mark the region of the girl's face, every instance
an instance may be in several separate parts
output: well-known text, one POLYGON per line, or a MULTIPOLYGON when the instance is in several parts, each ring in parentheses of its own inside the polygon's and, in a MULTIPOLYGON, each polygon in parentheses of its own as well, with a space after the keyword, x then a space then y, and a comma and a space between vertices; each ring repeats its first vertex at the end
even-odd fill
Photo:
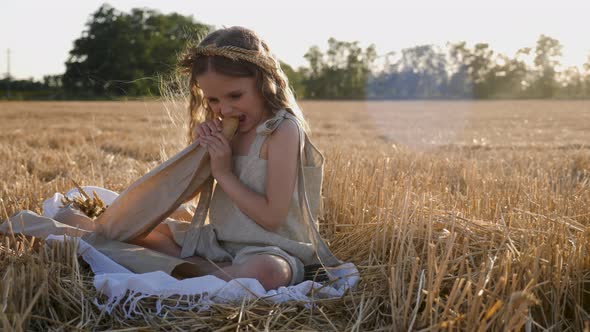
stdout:
POLYGON ((264 107, 264 99, 260 92, 256 86, 256 79, 253 77, 236 77, 224 75, 211 70, 209 70, 197 77, 198 83, 203 92, 206 101, 216 116, 221 117, 230 117, 234 116, 239 118, 238 132, 243 133, 247 133, 254 129, 261 123, 272 116, 272 112, 264 107))

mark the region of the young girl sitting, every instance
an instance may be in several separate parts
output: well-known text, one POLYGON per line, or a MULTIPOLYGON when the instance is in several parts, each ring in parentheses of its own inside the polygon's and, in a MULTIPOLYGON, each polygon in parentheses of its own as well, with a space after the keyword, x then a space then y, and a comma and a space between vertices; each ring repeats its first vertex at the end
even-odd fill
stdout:
MULTIPOLYGON (((175 213, 168 217, 148 214, 147 221, 136 216, 151 210, 142 200, 126 206, 130 193, 126 190, 100 218, 93 221, 68 204, 49 217, 25 211, 10 218, 12 223, 0 224, 0 234, 15 230, 35 236, 58 234, 78 236, 119 264, 136 273, 162 271, 178 277, 191 277, 212 274, 225 280, 243 277, 257 279, 266 290, 300 283, 306 277, 306 267, 319 265, 332 266, 343 264, 330 251, 318 233, 317 214, 321 198, 323 157, 306 135, 306 123, 277 60, 271 54, 267 45, 252 31, 239 26, 215 31, 205 37, 199 45, 188 50, 181 60, 181 68, 189 76, 190 106, 189 146, 171 160, 187 156, 194 147, 199 147, 199 157, 204 155, 203 146, 207 149, 210 159, 210 170, 216 182, 214 194, 207 190, 201 192, 197 209, 191 223, 179 220, 182 214, 175 213), (222 120, 239 118, 236 135, 229 142, 221 132, 222 120), (139 226, 146 226, 147 232, 118 240, 109 234, 109 229, 130 230, 139 226), (126 217, 111 218, 108 222, 101 218, 110 213, 115 215, 121 211, 128 212, 126 217)), ((166 205, 167 189, 147 185, 153 204, 166 205)), ((160 179, 169 179, 165 162, 128 188, 153 175, 160 179)), ((176 173, 175 182, 186 184, 185 173, 176 173)), ((206 180, 208 189, 212 188, 213 180, 206 180)), ((168 181, 164 187, 169 188, 172 182, 168 181)), ((193 170, 189 164, 183 170, 193 170)))
MULTIPOLYGON (((190 75, 190 141, 196 140, 209 151, 211 172, 217 183, 210 202, 208 234, 201 228, 202 236, 209 236, 207 243, 217 248, 202 252, 196 251, 184 259, 197 264, 179 272, 186 275, 213 274, 225 280, 242 277, 256 278, 267 289, 296 284, 303 280, 305 265, 321 263, 331 266, 341 263, 329 251, 317 233, 314 214, 309 215, 309 207, 317 209, 320 202, 321 173, 304 172, 305 158, 324 159, 305 135, 306 123, 277 60, 271 54, 267 45, 252 31, 239 26, 214 31, 204 38, 198 46, 190 49, 181 60, 181 68, 190 75), (239 123, 236 134, 230 143, 221 133, 221 118, 238 117, 239 123), (310 206, 299 200, 306 195, 310 206), (214 265, 201 256, 219 262, 214 265), (305 190, 304 185, 313 190, 305 190)), ((131 242, 176 257, 182 257, 184 239, 190 230, 189 223, 168 219, 148 235, 131 242)))

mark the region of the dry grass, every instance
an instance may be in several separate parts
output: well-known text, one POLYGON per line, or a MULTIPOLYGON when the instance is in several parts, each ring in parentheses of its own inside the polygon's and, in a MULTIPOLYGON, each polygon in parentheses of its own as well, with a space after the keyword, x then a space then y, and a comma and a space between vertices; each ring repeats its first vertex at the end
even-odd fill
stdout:
MULTIPOLYGON (((326 211, 321 230, 339 258, 357 263, 363 278, 357 289, 340 299, 319 301, 315 309, 306 309, 298 303, 275 305, 260 301, 232 305, 216 305, 206 312, 168 312, 166 316, 123 320, 120 310, 112 316, 101 313, 90 300, 97 295, 92 286, 92 275, 85 263, 75 257, 73 243, 45 248, 37 240, 6 236, 0 243, 0 324, 6 330, 97 330, 114 329, 295 330, 523 330, 581 330, 590 327, 590 116, 590 102, 521 102, 309 102, 301 104, 314 130, 313 137, 327 157, 324 192, 326 211)), ((40 213, 40 203, 55 192, 71 189, 71 179, 120 191, 162 159, 178 150, 184 133, 170 123, 159 102, 115 103, 0 103, 0 210, 3 217, 26 208, 40 213)), ((141 303, 141 309, 148 313, 154 305, 149 300, 141 303)))

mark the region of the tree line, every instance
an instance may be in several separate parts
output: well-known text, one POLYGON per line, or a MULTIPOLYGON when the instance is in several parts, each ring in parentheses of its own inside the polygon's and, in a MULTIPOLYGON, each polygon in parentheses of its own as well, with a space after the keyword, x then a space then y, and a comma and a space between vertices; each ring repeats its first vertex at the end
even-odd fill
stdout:
POLYGON ((478 43, 470 47, 465 42, 449 43, 445 49, 431 45, 422 45, 404 49, 398 54, 392 52, 378 57, 374 44, 364 49, 355 42, 347 42, 329 39, 327 51, 323 52, 315 45, 304 55, 310 65, 293 73, 293 81, 300 94, 307 98, 330 99, 449 99, 586 98, 590 98, 590 54, 582 69, 574 66, 559 71, 562 46, 558 40, 545 35, 540 35, 534 47, 525 47, 518 50, 512 57, 496 52, 486 43, 478 43))
MULTIPOLYGON (((377 54, 375 44, 364 48, 357 42, 340 41, 330 37, 325 51, 314 45, 304 55, 308 65, 295 69, 285 63, 281 64, 298 98, 313 99, 459 99, 538 98, 590 98, 590 56, 582 68, 572 67, 562 69, 560 61, 562 46, 558 40, 541 34, 533 47, 522 47, 512 57, 496 52, 486 43, 478 43, 471 46, 464 42, 448 43, 445 48, 432 45, 421 45, 381 55, 377 54)), ((65 63, 66 71, 61 75, 45 76, 41 82, 30 80, 15 80, 8 76, 0 81, 0 98, 49 99, 95 99, 129 97, 158 96, 160 92, 161 77, 173 72, 178 55, 188 43, 194 42, 212 30, 212 26, 195 21, 193 17, 176 14, 163 14, 151 9, 132 9, 130 13, 121 12, 106 4, 91 15, 81 36, 76 40, 65 63)))

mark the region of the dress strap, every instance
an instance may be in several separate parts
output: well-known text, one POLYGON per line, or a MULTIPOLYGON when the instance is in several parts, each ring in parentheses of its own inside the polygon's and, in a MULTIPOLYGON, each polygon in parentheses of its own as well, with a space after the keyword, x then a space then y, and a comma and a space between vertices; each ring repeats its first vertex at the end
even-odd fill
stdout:
POLYGON ((180 258, 185 258, 194 255, 195 251, 199 244, 201 232, 200 231, 204 224, 206 219, 210 203, 213 187, 213 178, 210 176, 200 188, 200 192, 198 204, 191 222, 189 230, 185 236, 184 239, 181 251, 180 258))
MULTIPOLYGON (((343 264, 343 262, 334 256, 327 246, 319 233, 318 226, 312 213, 309 199, 307 195, 304 166, 305 150, 305 145, 313 147, 305 131, 299 126, 297 125, 300 137, 299 142, 298 173, 296 182, 299 207, 302 212, 302 218, 312 245, 316 252, 316 256, 323 267, 330 266, 335 266, 343 264)), ((323 156, 320 168, 323 174, 323 156)))
MULTIPOLYGON (((262 144, 265 138, 271 134, 279 125, 285 119, 293 121, 297 124, 299 135, 299 144, 298 169, 296 185, 299 206, 302 216, 303 221, 312 245, 316 251, 316 255, 321 265, 336 266, 344 263, 334 256, 329 249, 319 233, 316 222, 316 218, 312 213, 310 203, 307 194, 305 178, 304 160, 307 160, 305 149, 315 149, 309 140, 309 138, 293 114, 284 109, 277 112, 274 117, 266 121, 258 127, 256 131, 257 135, 252 147, 253 151, 259 155, 262 144)), ((323 155, 319 169, 323 174, 323 155)))
POLYGON ((259 135, 257 134, 255 138, 253 143, 251 144, 250 149, 248 155, 253 156, 260 157, 260 154, 263 143, 266 138, 266 136, 259 135))
POLYGON ((282 121, 290 115, 286 110, 282 109, 277 112, 273 117, 267 120, 261 124, 256 128, 256 136, 254 141, 251 145, 249 152, 249 155, 253 156, 260 157, 260 153, 264 142, 267 137, 277 128, 282 121))

